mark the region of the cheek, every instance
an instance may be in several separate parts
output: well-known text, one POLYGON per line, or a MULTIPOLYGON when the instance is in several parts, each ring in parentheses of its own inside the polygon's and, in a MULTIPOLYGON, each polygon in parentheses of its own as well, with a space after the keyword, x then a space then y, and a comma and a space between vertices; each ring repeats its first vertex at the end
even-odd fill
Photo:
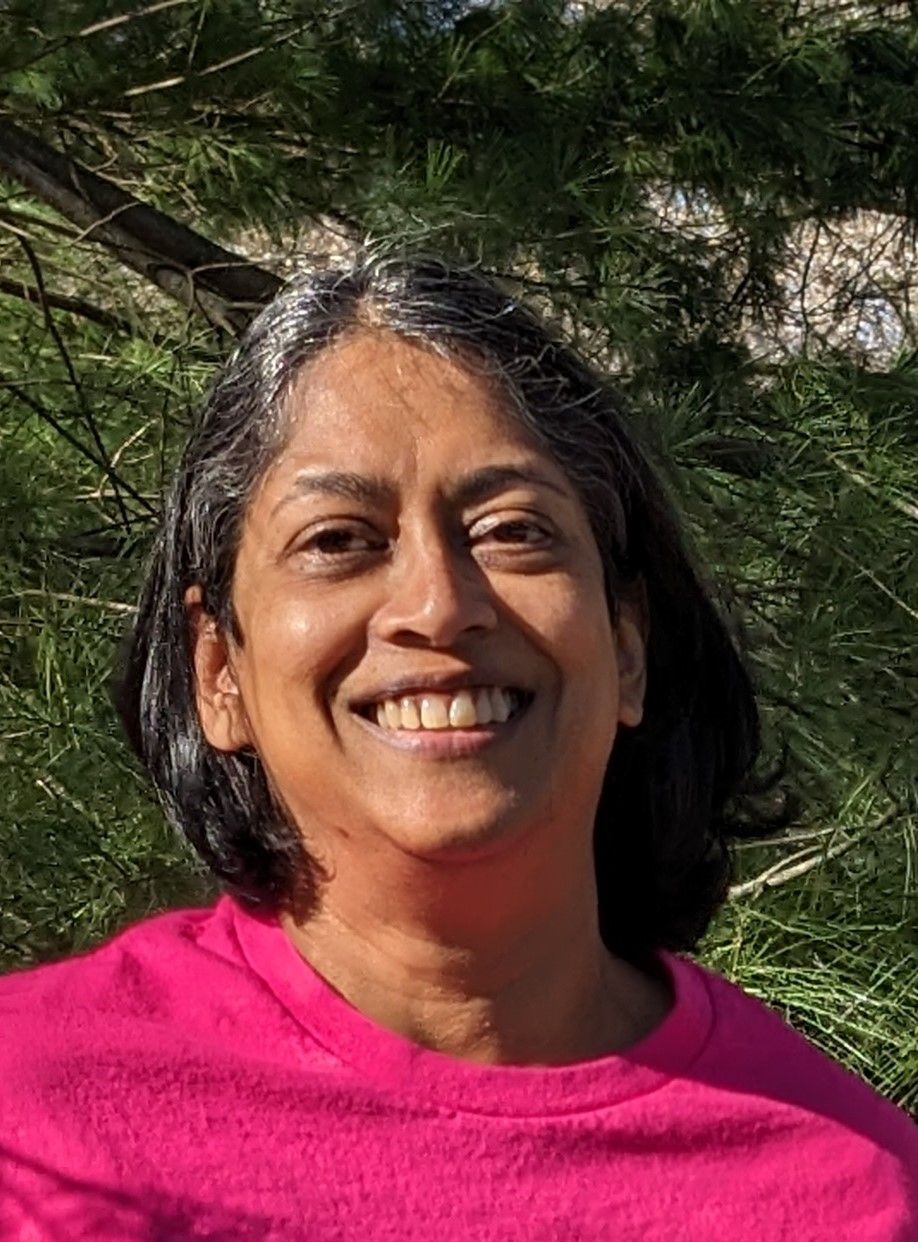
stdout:
POLYGON ((542 599, 542 633, 561 679, 561 709, 564 720, 564 732, 573 745, 606 754, 614 738, 618 716, 618 677, 615 639, 604 591, 591 574, 583 580, 568 580, 563 589, 545 594, 542 599))
POLYGON ((519 583, 516 590, 504 597, 517 625, 528 632, 528 637, 554 665, 560 682, 561 697, 566 713, 582 711, 589 714, 595 724, 600 724, 596 713, 615 712, 617 687, 615 638, 600 577, 587 569, 582 575, 560 574, 554 578, 538 577, 519 583))
POLYGON ((326 699, 333 674, 347 652, 353 649, 353 639, 333 609, 305 606, 302 600, 267 597, 240 618, 243 640, 241 659, 238 666, 240 691, 251 720, 270 724, 293 712, 301 712, 310 701, 318 706, 326 699))
POLYGON ((590 574, 581 578, 566 576, 551 584, 535 582, 531 597, 531 616, 538 616, 538 627, 544 639, 567 669, 573 670, 583 666, 595 675, 614 668, 615 643, 608 607, 600 581, 590 574))

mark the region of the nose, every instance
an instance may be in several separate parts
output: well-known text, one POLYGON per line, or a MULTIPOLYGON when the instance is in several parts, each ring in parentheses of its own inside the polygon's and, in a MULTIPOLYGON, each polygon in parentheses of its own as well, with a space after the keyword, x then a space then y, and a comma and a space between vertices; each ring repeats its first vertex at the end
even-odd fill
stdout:
POLYGON ((488 577, 465 548, 452 546, 445 534, 435 534, 428 529, 412 537, 402 537, 386 580, 387 598, 375 615, 373 627, 378 637, 388 642, 435 648, 449 648, 471 632, 488 632, 497 626, 498 615, 488 577))

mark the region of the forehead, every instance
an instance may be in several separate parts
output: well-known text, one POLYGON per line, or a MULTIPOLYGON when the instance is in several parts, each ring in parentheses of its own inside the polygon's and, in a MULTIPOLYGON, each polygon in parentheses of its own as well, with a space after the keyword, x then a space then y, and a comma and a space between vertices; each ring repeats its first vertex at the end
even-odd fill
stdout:
POLYGON ((287 398, 288 436, 275 468, 283 473, 314 461, 409 478, 426 470, 461 471, 508 454, 551 460, 534 435, 516 416, 497 385, 458 359, 441 356, 425 346, 384 331, 361 331, 327 348, 298 376, 287 398))

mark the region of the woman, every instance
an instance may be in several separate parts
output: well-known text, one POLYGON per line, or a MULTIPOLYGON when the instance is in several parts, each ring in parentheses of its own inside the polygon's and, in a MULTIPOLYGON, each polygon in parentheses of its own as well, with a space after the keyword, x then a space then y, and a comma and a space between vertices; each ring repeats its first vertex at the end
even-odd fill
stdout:
POLYGON ((433 262, 384 261, 294 282, 256 320, 217 381, 180 466, 142 599, 121 700, 123 720, 172 820, 188 837, 227 891, 213 909, 172 912, 137 925, 90 954, 3 981, 2 1237, 342 1239, 853 1239, 876 1242, 916 1237, 916 1142, 907 1118, 804 1042, 764 1007, 673 951, 692 949, 726 892, 725 806, 756 756, 756 714, 749 684, 724 629, 688 562, 669 504, 606 384, 529 312, 480 277, 433 262))

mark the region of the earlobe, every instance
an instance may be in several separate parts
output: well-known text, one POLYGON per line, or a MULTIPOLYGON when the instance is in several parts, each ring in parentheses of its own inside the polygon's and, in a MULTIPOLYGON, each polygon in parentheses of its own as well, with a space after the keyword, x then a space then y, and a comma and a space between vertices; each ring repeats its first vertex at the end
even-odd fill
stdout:
POLYGON ((619 614, 615 627, 618 664, 619 692, 619 722, 629 727, 636 727, 642 722, 647 678, 646 653, 646 614, 642 601, 626 601, 621 602, 619 614))
POLYGON ((250 730, 232 660, 231 646, 216 618, 204 610, 200 585, 189 587, 185 595, 198 717, 206 740, 216 749, 229 752, 237 751, 251 744, 250 730))

